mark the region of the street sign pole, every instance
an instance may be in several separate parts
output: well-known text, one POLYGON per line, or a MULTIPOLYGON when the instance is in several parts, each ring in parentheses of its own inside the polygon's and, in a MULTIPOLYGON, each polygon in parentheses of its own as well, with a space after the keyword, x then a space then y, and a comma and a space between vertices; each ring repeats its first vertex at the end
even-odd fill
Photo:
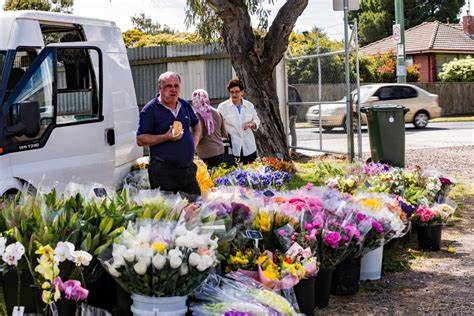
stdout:
MULTIPOLYGON (((397 75, 397 83, 406 83, 406 75, 405 52, 405 38, 404 15, 404 5, 403 0, 395 0, 395 21, 396 25, 399 29, 399 38, 394 34, 397 44, 397 67, 396 71, 397 75)), ((396 29, 394 26, 394 30, 396 29)))
POLYGON ((343 0, 344 20, 345 58, 345 77, 346 111, 346 121, 347 143, 347 153, 348 161, 351 162, 354 160, 354 149, 353 126, 353 113, 351 101, 350 86, 350 70, 349 63, 350 65, 349 52, 350 48, 349 37, 349 24, 348 20, 349 4, 349 0, 343 0))

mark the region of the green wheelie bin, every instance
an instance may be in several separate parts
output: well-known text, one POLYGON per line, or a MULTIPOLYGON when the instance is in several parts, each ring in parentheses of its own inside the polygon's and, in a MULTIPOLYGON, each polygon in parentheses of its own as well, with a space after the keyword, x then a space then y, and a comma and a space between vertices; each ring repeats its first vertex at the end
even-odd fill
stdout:
POLYGON ((387 163, 393 166, 404 167, 405 153, 405 115, 409 110, 403 106, 386 104, 387 105, 376 105, 368 107, 362 107, 361 112, 366 113, 367 118, 372 161, 387 163))

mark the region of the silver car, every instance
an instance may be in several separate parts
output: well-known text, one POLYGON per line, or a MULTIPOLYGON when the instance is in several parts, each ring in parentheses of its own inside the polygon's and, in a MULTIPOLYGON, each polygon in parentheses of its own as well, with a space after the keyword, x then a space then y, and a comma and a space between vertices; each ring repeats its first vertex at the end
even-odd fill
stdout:
MULTIPOLYGON (((414 85, 408 84, 386 83, 384 84, 375 84, 365 85, 360 87, 361 107, 366 107, 374 105, 387 104, 402 105, 409 109, 409 111, 404 118, 407 123, 413 123, 416 128, 425 128, 428 124, 429 120, 440 116, 441 112, 438 95, 430 93, 414 85)), ((330 130, 336 127, 342 127, 346 129, 345 123, 346 111, 345 104, 321 104, 321 123, 324 130, 330 130)), ((319 126, 319 105, 309 107, 306 115, 306 120, 319 126)), ((361 113, 361 121, 362 125, 367 124, 367 119, 365 114, 361 113)), ((357 98, 355 89, 352 93, 353 99, 357 98)), ((354 116, 356 111, 354 103, 353 108, 354 116)), ((344 102, 345 98, 339 101, 344 102)))

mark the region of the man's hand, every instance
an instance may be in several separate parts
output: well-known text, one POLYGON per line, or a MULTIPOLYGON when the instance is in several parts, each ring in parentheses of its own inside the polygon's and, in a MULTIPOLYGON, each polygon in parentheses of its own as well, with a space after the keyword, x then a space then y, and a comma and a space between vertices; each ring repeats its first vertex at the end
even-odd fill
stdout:
POLYGON ((173 136, 173 131, 172 133, 173 128, 171 125, 169 131, 165 134, 166 136, 167 141, 176 141, 180 140, 183 136, 184 135, 184 131, 183 130, 180 134, 173 136))

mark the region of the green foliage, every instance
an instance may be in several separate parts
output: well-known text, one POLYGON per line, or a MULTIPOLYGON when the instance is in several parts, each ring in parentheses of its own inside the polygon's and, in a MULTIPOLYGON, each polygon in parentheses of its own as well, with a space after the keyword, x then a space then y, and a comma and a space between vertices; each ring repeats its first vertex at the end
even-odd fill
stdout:
POLYGON ((474 59, 469 56, 464 59, 456 59, 448 63, 443 64, 442 69, 439 75, 440 79, 444 82, 474 82, 474 59))
POLYGON ((27 10, 48 11, 57 12, 72 13, 73 8, 74 0, 7 0, 4 5, 4 11, 17 10, 27 10))
MULTIPOLYGON (((185 23, 187 27, 196 26, 196 33, 202 38, 207 41, 214 39, 218 39, 222 36, 221 32, 223 28, 222 22, 216 14, 215 10, 219 9, 212 7, 208 0, 186 0, 187 7, 186 8, 186 16, 185 23)), ((275 0, 244 0, 245 5, 244 8, 253 19, 254 20, 258 21, 258 25, 254 28, 265 30, 268 28, 268 19, 271 11, 266 8, 265 4, 273 4, 275 0)), ((237 5, 228 3, 228 5, 237 5)))
POLYGON ((122 33, 123 39, 126 47, 145 47, 154 46, 175 45, 198 44, 205 41, 197 35, 192 33, 176 33, 172 34, 168 33, 161 33, 152 35, 148 35, 136 29, 132 29, 122 33))
POLYGON ((137 15, 130 18, 134 29, 148 35, 154 35, 162 33, 171 34, 175 33, 171 28, 166 25, 161 25, 145 15, 145 13, 141 13, 137 15))
MULTIPOLYGON (((359 32, 361 45, 365 45, 388 36, 392 35, 392 25, 395 21, 394 0, 361 0, 360 5, 360 10, 356 12, 350 12, 350 20, 358 16, 359 22, 359 32)), ((414 0, 414 1, 404 1, 405 25, 405 29, 413 27, 427 21, 435 21, 455 23, 459 21, 458 15, 465 2, 464 0, 440 0, 436 1, 414 0)))

